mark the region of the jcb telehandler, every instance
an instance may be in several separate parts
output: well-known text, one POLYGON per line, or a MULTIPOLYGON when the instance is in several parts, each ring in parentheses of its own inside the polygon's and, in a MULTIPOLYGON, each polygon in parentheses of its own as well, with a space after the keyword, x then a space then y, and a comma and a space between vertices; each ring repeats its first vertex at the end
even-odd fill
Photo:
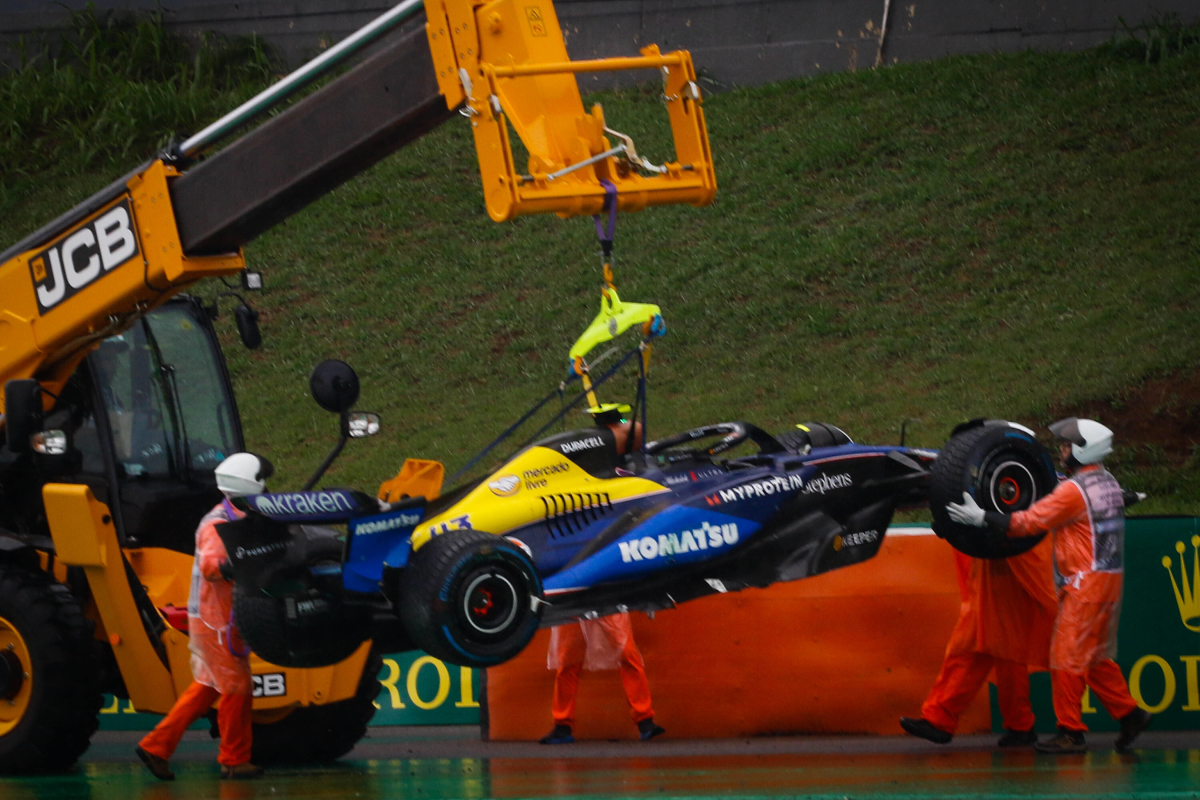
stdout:
MULTIPOLYGON (((59 769, 75 763, 95 730, 103 691, 129 698, 139 711, 165 713, 190 679, 185 614, 195 526, 218 498, 211 470, 223 457, 244 447, 238 413, 208 308, 186 293, 204 278, 240 275, 248 289, 258 276, 246 272, 242 245, 391 152, 460 112, 473 128, 488 212, 497 221, 531 213, 593 214, 614 203, 623 211, 670 203, 708 204, 717 187, 690 55, 647 47, 640 57, 570 62, 551 0, 408 0, 208 128, 161 153, 0 255, 0 376, 4 410, 0 429, 0 772, 59 769), (630 138, 607 128, 600 106, 584 111, 574 72, 646 68, 659 71, 676 149, 674 160, 657 166, 637 154, 630 138), (383 40, 375 53, 345 74, 205 159, 204 150, 376 38, 383 40), (517 170, 510 145, 510 125, 531 155, 524 171, 517 170), (425 9, 425 28, 402 25, 425 9)), ((378 660, 369 641, 341 663, 320 669, 285 669, 255 659, 255 761, 335 759, 353 747, 373 712, 378 660)), ((244 343, 258 344, 253 311, 243 303, 235 312, 244 343)))

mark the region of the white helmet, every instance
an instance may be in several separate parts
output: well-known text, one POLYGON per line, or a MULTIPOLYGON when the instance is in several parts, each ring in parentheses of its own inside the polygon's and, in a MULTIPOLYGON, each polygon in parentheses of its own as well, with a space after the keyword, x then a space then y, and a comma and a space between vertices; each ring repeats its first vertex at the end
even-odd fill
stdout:
POLYGON ((227 457, 214 470, 218 489, 230 497, 264 493, 265 489, 265 480, 273 475, 273 467, 268 460, 249 452, 240 452, 227 457))
POLYGON ((1098 463, 1113 450, 1112 444, 1113 432, 1105 426, 1093 420, 1070 417, 1051 424, 1048 429, 1057 437, 1071 443, 1071 449, 1074 459, 1083 465, 1098 463))

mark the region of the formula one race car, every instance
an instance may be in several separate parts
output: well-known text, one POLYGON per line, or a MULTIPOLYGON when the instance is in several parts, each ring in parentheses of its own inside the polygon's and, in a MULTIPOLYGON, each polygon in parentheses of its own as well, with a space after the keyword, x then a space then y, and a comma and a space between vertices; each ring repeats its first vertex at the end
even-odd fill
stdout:
MULTIPOLYGON (((596 406, 597 426, 548 436, 523 447, 484 477, 429 500, 416 489, 392 504, 349 490, 256 495, 241 500, 247 518, 221 526, 237 577, 235 608, 243 634, 254 649, 273 663, 302 666, 333 663, 371 635, 386 649, 422 649, 448 662, 475 667, 494 666, 520 653, 538 627, 629 610, 658 611, 701 596, 805 578, 867 560, 877 553, 896 509, 932 506, 938 533, 969 555, 998 558, 1032 546, 1033 539, 992 541, 984 530, 958 526, 945 517, 944 506, 969 490, 984 509, 1018 511, 1053 489, 1057 479, 1051 460, 1027 428, 1001 421, 976 420, 957 427, 943 451, 857 444, 834 424, 806 423, 774 436, 744 421, 712 424, 639 446, 629 407, 596 406), (296 524, 348 522, 345 548, 332 532, 296 524), (755 452, 732 454, 743 443, 755 452)), ((594 402, 596 386, 583 370, 585 394, 594 402)), ((643 380, 635 408, 645 406, 643 380)))

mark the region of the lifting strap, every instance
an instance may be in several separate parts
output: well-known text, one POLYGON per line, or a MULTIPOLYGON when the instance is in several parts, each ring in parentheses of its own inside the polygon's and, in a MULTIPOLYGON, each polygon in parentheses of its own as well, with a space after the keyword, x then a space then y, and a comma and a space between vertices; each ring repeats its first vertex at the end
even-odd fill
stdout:
POLYGON ((593 220, 602 251, 602 262, 604 285, 603 293, 607 298, 608 290, 615 288, 612 267, 612 258, 617 210, 617 190, 615 184, 606 179, 599 180, 606 191, 601 213, 593 216, 593 220), (601 216, 604 211, 608 212, 607 228, 601 224, 601 216))

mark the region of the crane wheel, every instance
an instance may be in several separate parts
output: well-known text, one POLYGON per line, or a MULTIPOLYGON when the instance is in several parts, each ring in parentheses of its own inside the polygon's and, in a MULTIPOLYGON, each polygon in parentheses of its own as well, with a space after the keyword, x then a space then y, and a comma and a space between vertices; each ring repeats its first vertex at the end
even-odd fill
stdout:
POLYGON ((47 574, 0 563, 0 774, 61 771, 70 768, 89 745, 90 738, 97 728, 102 699, 100 682, 101 666, 92 622, 85 618, 70 590, 47 574))
POLYGON ((375 712, 374 701, 381 689, 378 677, 382 664, 381 656, 372 649, 365 662, 356 693, 352 698, 322 705, 312 705, 296 708, 282 718, 269 723, 255 723, 253 727, 252 762, 259 765, 280 764, 307 764, 333 761, 348 753, 366 733, 368 724, 375 712))

